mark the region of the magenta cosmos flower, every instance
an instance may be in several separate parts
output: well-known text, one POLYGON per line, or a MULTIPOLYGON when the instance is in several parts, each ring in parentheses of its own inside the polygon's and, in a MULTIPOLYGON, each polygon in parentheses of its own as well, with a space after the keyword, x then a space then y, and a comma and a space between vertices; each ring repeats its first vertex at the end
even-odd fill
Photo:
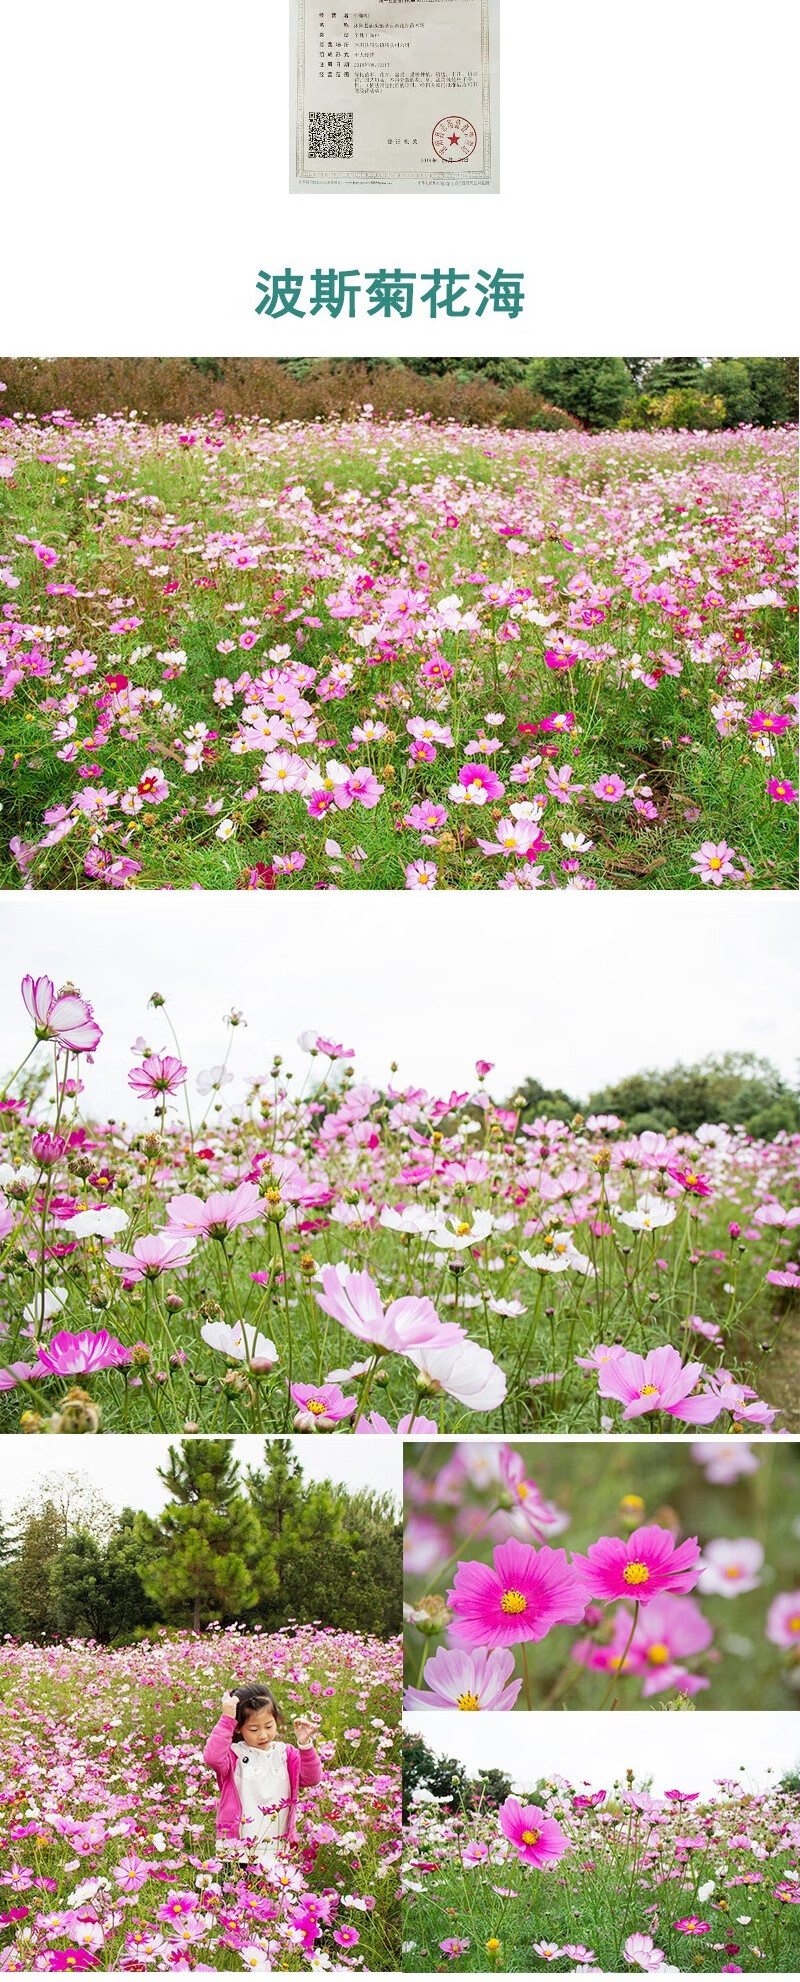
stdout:
POLYGON ((154 1054, 147 1057, 129 1072, 128 1083, 139 1096, 146 1099, 154 1097, 172 1095, 183 1085, 187 1072, 186 1066, 174 1055, 160 1055, 154 1054))
POLYGON ((658 1409, 689 1423, 710 1423, 719 1415, 721 1404, 718 1395, 710 1393, 692 1394, 706 1371, 701 1363, 682 1364, 678 1351, 668 1345, 649 1351, 646 1358, 629 1351, 606 1361, 598 1371, 598 1389, 601 1396, 614 1398, 624 1404, 623 1418, 630 1419, 658 1409))
POLYGON ((490 1648, 543 1639, 555 1625, 580 1623, 588 1596, 583 1578, 569 1562, 565 1551, 520 1542, 512 1538, 495 1549, 493 1567, 476 1561, 458 1564, 448 1602, 455 1614, 450 1634, 461 1644, 490 1648))
POLYGON ((22 981, 21 990, 23 1001, 33 1021, 37 1040, 53 1039, 63 1051, 92 1054, 102 1038, 102 1030, 93 1018, 91 1005, 69 985, 57 993, 51 979, 46 976, 35 978, 27 974, 22 981))
POLYGON ((156 1279, 167 1270, 185 1265, 193 1253, 196 1242, 192 1236, 164 1231, 142 1236, 134 1241, 132 1252, 128 1253, 114 1248, 110 1248, 106 1256, 110 1264, 120 1269, 123 1273, 126 1284, 131 1285, 145 1279, 156 1279))
POLYGON ((214 1191, 206 1201, 192 1193, 181 1194, 169 1200, 167 1206, 168 1230, 204 1234, 209 1237, 221 1239, 238 1227, 259 1217, 262 1209, 258 1186, 244 1180, 232 1191, 214 1191))
POLYGON ((357 1397, 345 1398, 340 1387, 334 1384, 315 1386, 292 1384, 290 1388, 291 1397, 298 1406, 298 1413, 294 1421, 296 1430, 320 1431, 333 1428, 337 1423, 351 1415, 357 1404, 357 1397))
POLYGON ((791 1593, 782 1593, 774 1599, 768 1611, 765 1629, 767 1638, 773 1643, 784 1648, 790 1648, 800 1652, 800 1589, 791 1593))
POLYGON ((462 1711, 509 1710, 514 1707, 522 1683, 522 1679, 514 1679, 514 1653, 506 1648, 468 1650, 448 1649, 442 1646, 425 1664, 423 1674, 425 1690, 412 1687, 405 1689, 404 1705, 407 1709, 416 1708, 454 1709, 462 1711))
POLYGON ((680 1594, 692 1590, 700 1576, 700 1547, 697 1538, 688 1539, 677 1547, 669 1531, 656 1525, 637 1528, 627 1540, 605 1536, 589 1546, 586 1556, 575 1554, 573 1560, 590 1595, 602 1602, 630 1598, 645 1604, 664 1591, 680 1594))
POLYGON ((539 1868, 555 1864, 571 1846, 555 1818, 548 1817, 542 1809, 536 1806, 521 1805, 518 1799, 511 1796, 499 1807, 498 1816, 502 1832, 516 1850, 524 1863, 539 1868))
POLYGON ((121 1365, 129 1360, 130 1351, 105 1330, 95 1333, 84 1331, 78 1335, 62 1330, 52 1337, 49 1345, 38 1350, 38 1361, 41 1370, 64 1377, 88 1373, 121 1365))

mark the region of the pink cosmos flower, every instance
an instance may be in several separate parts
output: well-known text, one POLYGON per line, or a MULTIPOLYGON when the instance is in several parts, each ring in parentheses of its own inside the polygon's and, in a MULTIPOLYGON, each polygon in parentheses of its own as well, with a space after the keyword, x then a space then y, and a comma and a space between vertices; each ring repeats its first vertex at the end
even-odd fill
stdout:
POLYGON ((722 1406, 718 1395, 711 1393, 692 1394, 705 1372, 703 1364, 693 1363, 683 1366, 678 1350, 667 1345, 649 1352, 646 1357, 630 1352, 606 1361, 598 1371, 598 1389, 601 1396, 614 1398, 626 1405, 622 1416, 628 1420, 657 1409, 689 1423, 711 1423, 718 1417, 722 1406))
POLYGON ((765 1633, 769 1641, 783 1648, 800 1652, 800 1589, 790 1593, 782 1593, 774 1599, 767 1614, 765 1633))
POLYGON ((418 860, 405 865, 405 886, 408 891, 431 891, 435 889, 438 876, 438 869, 435 863, 418 860))
POLYGON ((609 774, 598 779, 591 788, 593 795, 604 802, 611 803, 616 803, 625 796, 626 789, 624 781, 616 774, 609 774))
POLYGON ((699 1590, 702 1595, 719 1595, 731 1597, 754 1590, 760 1586, 760 1572, 764 1561, 764 1549, 761 1543, 751 1538, 718 1538, 707 1543, 703 1551, 699 1590))
POLYGON ((620 1670, 643 1679, 642 1692, 645 1699, 675 1687, 686 1694, 707 1688, 708 1681, 690 1671, 683 1662, 687 1658, 707 1650, 713 1641, 713 1630, 693 1597, 663 1592, 640 1610, 632 1643, 630 1639, 631 1618, 627 1607, 615 1611, 611 1642, 604 1646, 588 1639, 574 1649, 573 1656, 600 1671, 620 1670))
POLYGON ((205 1201, 193 1193, 181 1194, 169 1200, 167 1206, 168 1229, 192 1233, 200 1233, 212 1238, 223 1239, 229 1232, 260 1217, 263 1208, 257 1185, 244 1180, 234 1190, 213 1192, 205 1201))
POLYGON ((414 1434, 425 1438, 438 1435, 438 1426, 435 1421, 417 1413, 406 1414, 398 1423, 396 1431, 381 1414, 374 1410, 367 1416, 360 1416, 354 1428, 356 1434, 371 1434, 397 1436, 407 1435, 413 1430, 414 1434))
POLYGON ((24 1004, 33 1021, 37 1040, 54 1040, 62 1051, 93 1054, 102 1038, 102 1030, 93 1018, 91 1005, 69 985, 57 993, 51 979, 46 976, 35 978, 27 974, 22 981, 21 991, 24 1004))
POLYGON ((510 1539, 495 1549, 492 1567, 477 1561, 457 1564, 453 1588, 448 1593, 448 1602, 455 1615, 450 1634, 459 1644, 491 1648, 527 1641, 539 1642, 558 1624, 578 1624, 583 1618, 588 1592, 580 1573, 569 1562, 566 1552, 510 1539))
POLYGON ((168 1270, 185 1265, 194 1251, 196 1243, 194 1237, 167 1229, 135 1239, 131 1253, 109 1247, 106 1257, 109 1263, 122 1271, 126 1285, 133 1285, 145 1279, 155 1279, 168 1270))
POLYGON ((505 787, 495 772, 487 765, 471 763, 462 767, 458 774, 457 786, 451 789, 451 795, 466 799, 473 804, 482 805, 500 798, 504 795, 505 787))
POLYGON ((629 1965, 634 1965, 645 1971, 657 1971, 665 1963, 665 1954, 660 1948, 656 1947, 650 1935, 635 1933, 627 1937, 623 1950, 624 1958, 629 1965))
POLYGON ((771 778, 767 784, 767 791, 769 796, 774 802, 790 804, 798 802, 798 791, 790 782, 775 778, 771 778))
POLYGON ((294 1423, 296 1430, 317 1431, 330 1429, 342 1420, 351 1415, 357 1404, 357 1397, 345 1398, 339 1386, 330 1383, 319 1386, 296 1384, 290 1385, 290 1395, 299 1408, 294 1423))
POLYGON ((707 1197, 712 1195, 712 1185, 692 1168, 682 1169, 675 1166, 668 1166, 667 1174, 683 1188, 688 1194, 700 1197, 707 1197))
POLYGON ((688 1934, 697 1936, 707 1933, 710 1929, 708 1923, 701 1922, 695 1914, 679 1920, 674 1923, 675 1930, 688 1934))
POLYGON ((78 1336, 63 1329, 53 1336, 48 1346, 39 1348, 38 1359, 41 1370, 64 1377, 93 1372, 118 1366, 129 1361, 130 1351, 104 1329, 96 1333, 82 1331, 78 1336))
POLYGON ((494 842, 478 838, 477 843, 488 857, 497 855, 512 858, 524 858, 530 851, 538 851, 542 843, 542 835, 538 823, 528 819, 515 820, 508 816, 500 820, 496 829, 496 837, 494 842))
POLYGON ((128 1084, 141 1097, 147 1099, 158 1096, 174 1095, 186 1080, 187 1068, 176 1056, 152 1054, 146 1057, 139 1066, 132 1069, 128 1076, 128 1084))
POLYGON ((432 1303, 426 1297, 403 1297, 392 1302, 384 1312, 377 1285, 368 1273, 339 1272, 335 1266, 327 1265, 322 1272, 322 1293, 316 1293, 317 1302, 324 1311, 360 1340, 388 1351, 404 1354, 413 1346, 461 1339, 461 1331, 457 1324, 442 1324, 432 1303))
POLYGON ((509 1710, 513 1708, 522 1684, 522 1679, 514 1679, 514 1653, 507 1649, 449 1650, 440 1645, 433 1657, 427 1660, 423 1668, 424 1689, 408 1687, 403 1698, 406 1709, 418 1708, 455 1709, 463 1711, 488 1710, 509 1710))
POLYGON ((698 851, 692 855, 692 862, 701 881, 719 887, 725 879, 736 875, 737 871, 733 864, 734 859, 738 857, 733 849, 722 839, 719 843, 704 842, 698 851))
POLYGON ((522 1805, 516 1797, 510 1796, 505 1799, 498 1812, 500 1829, 517 1851, 522 1862, 537 1868, 545 1868, 556 1863, 570 1848, 569 1841, 554 1818, 550 1817, 538 1806, 522 1805))
POLYGON ((671 1533, 657 1524, 636 1529, 627 1540, 605 1536, 589 1546, 586 1557, 575 1553, 573 1561, 590 1595, 601 1601, 633 1598, 641 1604, 646 1604, 666 1589, 676 1594, 690 1591, 700 1578, 700 1546, 695 1536, 676 1547, 671 1533))

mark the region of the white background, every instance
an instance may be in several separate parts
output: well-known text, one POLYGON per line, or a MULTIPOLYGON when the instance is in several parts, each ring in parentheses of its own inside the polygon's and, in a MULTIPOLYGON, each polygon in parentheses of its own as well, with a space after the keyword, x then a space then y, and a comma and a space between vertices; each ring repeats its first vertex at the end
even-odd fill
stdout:
POLYGON ((189 0, 143 0, 128 9, 100 0, 41 0, 37 8, 7 7, 3 33, 3 243, 0 282, 0 348, 7 354, 195 354, 498 351, 776 352, 798 348, 795 234, 796 13, 776 0, 748 9, 717 0, 673 0, 669 9, 627 0, 538 5, 532 0, 501 0, 501 195, 289 198, 289 0, 230 0, 215 9, 189 0), (257 269, 399 266, 421 272, 435 261, 463 267, 525 268, 529 301, 524 317, 429 323, 426 312, 393 327, 377 319, 272 323, 255 315, 257 269))
MULTIPOLYGON (((4 1468, 0 1486, 0 1513, 7 1522, 19 1500, 65 1473, 76 1474, 119 1510, 128 1506, 156 1515, 171 1499, 158 1476, 158 1469, 167 1467, 170 1447, 178 1448, 180 1436, 141 1435, 57 1440, 51 1438, 17 1437, 14 1442, 13 1467, 4 1468)), ((401 1451, 399 1441, 389 1438, 331 1438, 309 1435, 291 1441, 307 1481, 330 1480, 355 1492, 365 1488, 392 1494, 398 1508, 401 1503, 401 1451)), ((264 1469, 265 1439, 254 1436, 237 1436, 230 1441, 241 1469, 264 1469)))

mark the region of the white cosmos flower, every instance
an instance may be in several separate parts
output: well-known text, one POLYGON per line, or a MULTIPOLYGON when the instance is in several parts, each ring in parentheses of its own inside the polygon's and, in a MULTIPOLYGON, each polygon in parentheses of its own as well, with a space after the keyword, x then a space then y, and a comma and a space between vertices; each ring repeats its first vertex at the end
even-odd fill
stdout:
POLYGON ((399 1211, 387 1206, 382 1209, 379 1220, 380 1226, 405 1234, 420 1235, 434 1229, 438 1222, 434 1213, 422 1207, 413 1205, 406 1205, 399 1211))
POLYGON ((127 1214, 119 1207, 108 1206, 81 1211, 69 1220, 66 1230, 68 1236, 78 1238, 95 1237, 112 1238, 130 1223, 127 1214))
POLYGON ((623 1212, 617 1207, 613 1207, 613 1214, 619 1221, 633 1231, 654 1230, 668 1226, 674 1221, 677 1215, 677 1209, 675 1205, 655 1195, 647 1195, 637 1199, 635 1211, 623 1212))
POLYGON ((232 1082, 234 1075, 220 1064, 199 1072, 196 1082, 198 1092, 202 1095, 207 1095, 213 1091, 218 1090, 223 1086, 232 1082))
POLYGON ((419 1372, 420 1386, 431 1392, 443 1390, 467 1407, 479 1411, 488 1411, 498 1408, 504 1401, 507 1387, 505 1375, 495 1362, 489 1350, 465 1337, 458 1341, 439 1346, 434 1343, 405 1351, 419 1372))
POLYGON ((23 1309, 23 1321, 36 1324, 52 1319, 61 1312, 68 1298, 67 1287, 45 1288, 44 1297, 39 1292, 23 1309))
POLYGON ((547 1251, 532 1256, 526 1251, 520 1251, 520 1258, 530 1270, 556 1272, 572 1270, 589 1277, 595 1277, 595 1269, 589 1257, 578 1251, 568 1231, 557 1231, 553 1235, 547 1251))
POLYGON ((200 1331, 202 1338, 209 1346, 238 1361, 247 1361, 258 1370, 274 1366, 279 1360, 277 1349, 271 1340, 240 1320, 232 1326, 223 1322, 206 1323, 200 1331))
POLYGON ((493 1231, 494 1219, 491 1213, 485 1210, 477 1210, 473 1216, 472 1223, 468 1224, 465 1220, 456 1220, 451 1216, 450 1222, 438 1221, 431 1233, 432 1243, 436 1248, 459 1251, 480 1244, 493 1231))

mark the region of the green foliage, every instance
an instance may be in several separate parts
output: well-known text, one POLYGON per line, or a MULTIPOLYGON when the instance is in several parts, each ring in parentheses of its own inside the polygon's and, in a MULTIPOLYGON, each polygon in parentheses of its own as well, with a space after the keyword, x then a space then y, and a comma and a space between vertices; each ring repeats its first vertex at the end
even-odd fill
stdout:
POLYGON ((624 359, 612 357, 576 357, 572 358, 537 358, 529 360, 528 369, 528 384, 546 399, 577 417, 592 431, 616 427, 635 388, 624 359))
POLYGON ((693 1132, 703 1123, 725 1122, 730 1127, 742 1125, 754 1136, 771 1135, 783 1128, 794 1134, 800 1127, 800 1107, 797 1097, 770 1062, 751 1053, 710 1056, 694 1066, 679 1064, 667 1070, 652 1070, 626 1077, 592 1094, 588 1103, 592 1113, 614 1113, 622 1117, 631 1132, 639 1133, 645 1128, 693 1132), (758 1126, 767 1118, 776 1122, 776 1129, 758 1126))
POLYGON ((414 1790, 422 1790, 437 1801, 443 1814, 447 1816, 468 1810, 473 1800, 473 1785, 463 1764, 454 1758, 436 1756, 420 1735, 404 1733, 402 1745, 403 1795, 403 1819, 407 1820, 412 1807, 414 1790))
POLYGON ((727 417, 725 402, 720 395, 688 386, 683 388, 676 388, 662 395, 643 394, 627 407, 619 422, 621 430, 670 430, 715 431, 730 423, 727 417))
POLYGON ((277 1439, 266 1444, 264 1465, 241 1476, 229 1439, 183 1439, 159 1474, 172 1498, 159 1519, 127 1508, 118 1518, 73 1472, 21 1505, 14 1534, 0 1523, 0 1630, 33 1642, 88 1634, 103 1645, 133 1641, 154 1623, 199 1630, 209 1621, 259 1623, 271 1629, 282 1628, 287 1618, 389 1639, 399 1628, 403 1533, 390 1496, 305 1479, 289 1440, 277 1439))
POLYGON ((86 1631, 100 1644, 107 1645, 156 1620, 159 1612, 148 1599, 140 1573, 140 1545, 134 1530, 134 1515, 127 1511, 118 1532, 102 1547, 91 1534, 80 1531, 65 1543, 50 1570, 50 1586, 59 1629, 67 1637, 86 1631))

